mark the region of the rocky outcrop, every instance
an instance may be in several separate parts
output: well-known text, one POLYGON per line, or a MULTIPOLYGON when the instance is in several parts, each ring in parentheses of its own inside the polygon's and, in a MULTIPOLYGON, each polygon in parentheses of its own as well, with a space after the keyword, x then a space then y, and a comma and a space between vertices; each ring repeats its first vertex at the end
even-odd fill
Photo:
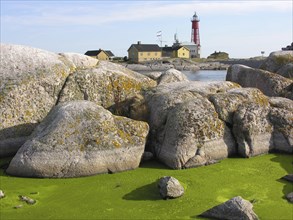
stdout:
POLYGON ((180 197, 184 194, 184 188, 176 178, 169 176, 165 176, 161 178, 160 177, 158 184, 159 191, 162 198, 165 199, 172 199, 180 197))
POLYGON ((273 148, 272 136, 272 132, 273 128, 268 119, 269 107, 262 106, 256 103, 246 103, 240 105, 237 110, 234 114, 233 121, 233 132, 236 138, 238 145, 238 154, 244 157, 249 157, 267 153, 273 148))
POLYGON ((277 52, 272 52, 266 60, 260 65, 260 69, 266 70, 271 72, 276 73, 284 66, 293 62, 293 51, 275 51, 277 52))
POLYGON ((58 95, 66 79, 70 72, 70 67, 64 64, 61 57, 57 54, 42 50, 18 45, 1 44, 0 85, 0 147, 0 157, 13 155, 24 142, 36 126, 47 114, 56 103, 58 99, 58 95))
POLYGON ((263 106, 268 106, 269 100, 260 90, 253 88, 237 88, 229 90, 226 92, 222 92, 214 94, 209 97, 209 100, 213 103, 218 114, 220 119, 231 125, 233 125, 233 120, 234 114, 238 108, 240 104, 247 102, 256 103, 257 103, 263 106))
POLYGON ((289 63, 285 65, 278 70, 277 73, 278 74, 284 77, 292 79, 293 77, 293 63, 289 63))
POLYGON ((156 158, 163 162, 170 167, 176 169, 195 167, 210 164, 227 157, 237 154, 243 157, 249 157, 276 151, 288 153, 293 153, 292 136, 293 129, 290 126, 290 122, 293 116, 289 109, 292 109, 292 101, 285 98, 270 98, 264 95, 259 89, 253 88, 241 88, 236 84, 229 82, 179 82, 175 83, 163 84, 146 93, 145 104, 149 114, 148 119, 150 127, 150 132, 148 140, 147 149, 155 154, 156 158))
POLYGON ((87 100, 92 101, 106 108, 129 99, 141 93, 142 90, 147 88, 156 86, 156 82, 147 77, 127 69, 119 65, 112 63, 104 61, 100 61, 99 65, 95 68, 83 70, 78 71, 70 75, 67 80, 66 84, 60 95, 59 103, 76 100, 87 100))
POLYGON ((253 205, 248 201, 244 199, 240 196, 238 196, 229 200, 224 203, 214 207, 205 212, 200 215, 202 217, 231 220, 240 220, 238 219, 245 220, 258 220, 258 216, 254 213, 253 209, 253 205))
POLYGON ((256 69, 241 65, 236 64, 229 67, 225 80, 235 82, 239 84, 243 87, 252 87, 260 89, 265 95, 270 96, 279 96, 288 98, 293 99, 293 81, 274 73, 260 69, 256 69))
POLYGON ((271 108, 269 115, 270 120, 273 125, 274 130, 273 131, 273 137, 275 149, 282 152, 293 153, 293 129, 292 125, 293 111, 292 113, 293 105, 293 101, 285 98, 279 97, 270 97, 269 101, 271 108))
POLYGON ((185 75, 181 72, 175 69, 169 69, 161 74, 160 78, 158 80, 158 84, 163 84, 175 82, 188 81, 187 76, 185 75))
POLYGON ((149 110, 149 117, 150 133, 148 143, 148 149, 154 153, 156 157, 170 167, 176 169, 191 167, 205 164, 212 160, 217 160, 225 158, 229 155, 235 154, 235 143, 230 130, 219 118, 212 103, 206 97, 220 91, 226 91, 232 88, 237 88, 238 85, 228 82, 181 82, 179 83, 172 83, 160 85, 153 90, 148 92, 146 96, 146 104, 149 110))
POLYGON ((231 127, 233 127, 233 134, 237 142, 238 154, 244 157, 248 157, 268 153, 272 151, 286 152, 289 153, 293 152, 292 135, 293 130, 290 126, 290 121, 293 116, 291 110, 293 105, 293 101, 285 98, 277 97, 269 98, 263 95, 258 89, 252 88, 238 88, 236 89, 232 89, 224 93, 218 93, 210 96, 209 100, 213 103, 220 119, 226 122, 231 127))
POLYGON ((112 173, 136 168, 139 164, 143 153, 147 134, 148 134, 148 125, 145 123, 118 116, 113 115, 102 107, 90 101, 75 101, 57 105, 39 125, 38 125, 31 136, 19 150, 12 160, 6 173, 17 176, 38 177, 50 177, 50 178, 86 176, 101 173, 112 173))
POLYGON ((0 157, 10 156, 15 154, 19 148, 27 139, 34 129, 44 118, 56 104, 68 101, 77 100, 91 100, 106 108, 140 94, 143 89, 150 87, 155 86, 156 82, 142 75, 129 70, 119 65, 106 62, 100 62, 96 59, 84 55, 72 53, 66 53, 58 54, 30 47, 15 45, 1 44, 0 103, 1 107, 0 112, 0 157))

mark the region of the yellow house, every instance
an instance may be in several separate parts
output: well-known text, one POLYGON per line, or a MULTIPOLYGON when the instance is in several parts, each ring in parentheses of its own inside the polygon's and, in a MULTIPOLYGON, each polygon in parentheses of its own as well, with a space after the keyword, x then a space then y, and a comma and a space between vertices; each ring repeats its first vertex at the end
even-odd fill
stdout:
POLYGON ((184 46, 176 46, 178 47, 173 47, 173 50, 172 57, 177 58, 188 58, 186 59, 190 58, 190 52, 189 48, 188 48, 184 46))
POLYGON ((161 59, 162 55, 162 53, 161 49, 158 45, 154 44, 141 44, 140 41, 136 44, 132 44, 128 50, 128 57, 130 61, 138 63, 148 61, 161 59))
POLYGON ((111 58, 115 56, 114 55, 111 51, 105 51, 101 49, 97 50, 88 51, 84 54, 86 55, 94 58, 96 58, 100 60, 111 60, 111 58))

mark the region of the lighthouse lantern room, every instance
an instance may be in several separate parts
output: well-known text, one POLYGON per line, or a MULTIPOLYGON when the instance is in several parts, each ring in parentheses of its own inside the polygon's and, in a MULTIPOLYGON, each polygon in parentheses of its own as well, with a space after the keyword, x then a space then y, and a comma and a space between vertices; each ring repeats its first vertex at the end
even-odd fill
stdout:
POLYGON ((195 12, 191 20, 192 24, 191 42, 192 42, 198 45, 199 47, 200 45, 199 29, 199 21, 200 21, 198 16, 197 16, 196 12, 195 12))

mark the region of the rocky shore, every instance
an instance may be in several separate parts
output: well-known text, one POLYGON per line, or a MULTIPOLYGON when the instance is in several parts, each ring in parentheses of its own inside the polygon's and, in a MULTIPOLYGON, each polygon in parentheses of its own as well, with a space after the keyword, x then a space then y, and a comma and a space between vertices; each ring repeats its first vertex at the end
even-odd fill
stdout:
POLYGON ((293 81, 281 75, 289 75, 283 67, 292 63, 293 58, 292 51, 284 51, 271 54, 261 65, 261 70, 237 64, 229 67, 226 82, 200 82, 190 81, 179 70, 169 69, 150 78, 120 65, 101 61, 79 54, 66 53, 58 54, 34 48, 16 45, 1 44, 0 108, 0 157, 14 156, 6 172, 11 175, 31 177, 75 177, 92 175, 102 173, 114 173, 137 168, 145 152, 151 152, 155 158, 173 169, 191 168, 211 164, 228 157, 249 157, 274 152, 293 153, 293 130, 292 125, 293 111, 293 81))
POLYGON ((178 59, 170 59, 163 61, 158 61, 148 62, 144 64, 121 64, 131 70, 140 72, 141 71, 165 71, 169 69, 173 68, 177 70, 183 71, 183 70, 187 71, 208 70, 226 70, 232 65, 236 64, 240 64, 248 66, 254 68, 259 68, 262 63, 263 63, 264 59, 264 58, 260 57, 262 58, 239 59, 235 59, 221 60, 220 61, 214 60, 206 60, 201 62, 197 62, 190 60, 182 59, 176 58, 178 59))

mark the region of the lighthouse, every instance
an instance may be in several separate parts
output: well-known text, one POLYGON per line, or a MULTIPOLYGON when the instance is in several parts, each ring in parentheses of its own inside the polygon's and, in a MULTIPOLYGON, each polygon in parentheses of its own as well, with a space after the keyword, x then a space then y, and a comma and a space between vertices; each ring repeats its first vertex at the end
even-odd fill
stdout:
POLYGON ((192 24, 191 42, 192 42, 199 46, 200 48, 200 44, 199 29, 199 21, 200 21, 198 16, 197 16, 196 12, 195 12, 191 20, 192 24))
POLYGON ((192 27, 191 38, 191 42, 183 42, 179 44, 186 47, 190 50, 190 58, 200 58, 200 50, 201 44, 200 46, 199 28, 199 18, 195 12, 192 18, 191 17, 192 27))

